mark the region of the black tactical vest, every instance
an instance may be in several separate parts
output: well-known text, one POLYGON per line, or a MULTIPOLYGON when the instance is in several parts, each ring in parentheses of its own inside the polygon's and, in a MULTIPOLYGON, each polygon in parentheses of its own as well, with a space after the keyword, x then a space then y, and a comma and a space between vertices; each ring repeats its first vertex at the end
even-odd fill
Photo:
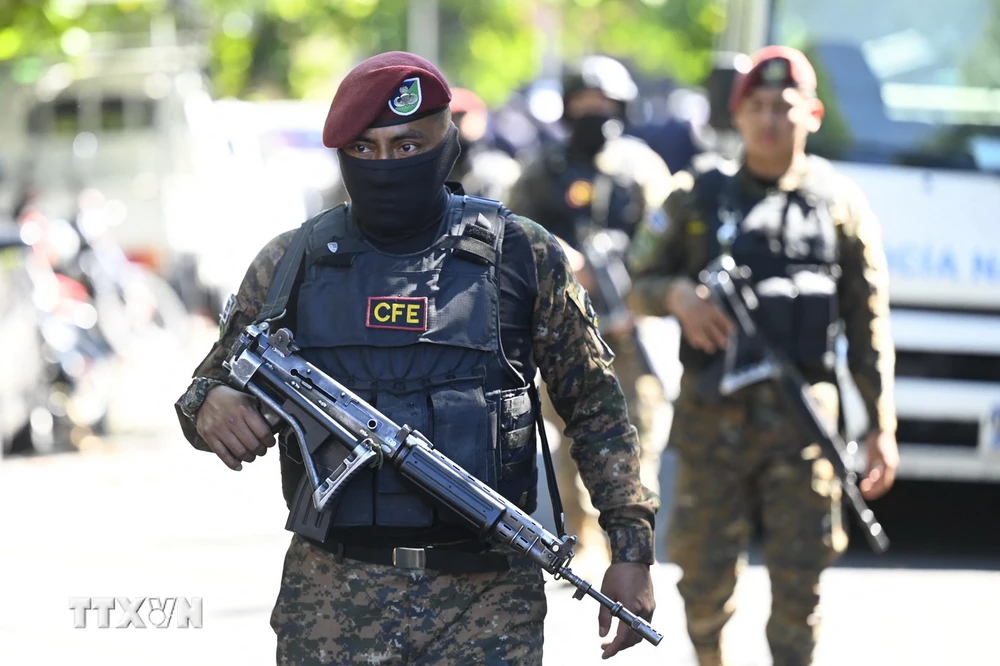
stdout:
MULTIPOLYGON (((303 357, 357 393, 396 422, 420 430, 444 454, 528 512, 535 510, 537 477, 534 409, 527 382, 508 362, 500 343, 499 275, 505 212, 497 202, 452 194, 444 222, 447 230, 430 248, 415 254, 391 255, 378 250, 364 239, 345 205, 327 212, 312 225, 296 310, 295 339, 303 357)), ((407 487, 389 464, 378 470, 365 470, 348 485, 333 511, 332 528, 370 527, 447 529, 459 519, 445 515, 407 487)))
POLYGON ((568 160, 563 150, 552 150, 543 155, 545 170, 549 182, 545 190, 545 199, 541 207, 540 223, 550 232, 578 250, 589 233, 604 228, 622 230, 631 237, 643 214, 644 204, 620 179, 599 172, 594 163, 568 160))
MULTIPOLYGON (((836 285, 840 274, 837 249, 837 230, 830 210, 835 199, 835 175, 830 165, 820 158, 810 157, 809 171, 803 186, 798 190, 787 192, 773 188, 764 193, 750 193, 740 186, 738 178, 713 170, 702 174, 696 179, 695 190, 699 210, 705 222, 706 257, 715 258, 722 250, 718 233, 727 216, 735 222, 737 231, 730 250, 736 264, 749 267, 760 306, 754 319, 770 343, 783 350, 811 381, 832 380, 835 366, 835 344, 841 328, 836 285)), ((680 357, 686 367, 697 370, 711 362, 712 357, 692 348, 684 340, 680 357)))

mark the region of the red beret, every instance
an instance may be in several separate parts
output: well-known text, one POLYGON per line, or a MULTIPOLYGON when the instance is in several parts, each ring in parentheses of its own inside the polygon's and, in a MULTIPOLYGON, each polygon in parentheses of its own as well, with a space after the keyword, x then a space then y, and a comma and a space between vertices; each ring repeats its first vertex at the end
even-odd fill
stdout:
POLYGON ((752 59, 753 65, 747 73, 736 78, 730 100, 730 109, 734 111, 740 102, 754 89, 759 86, 771 86, 792 87, 809 92, 814 92, 817 85, 817 77, 813 67, 805 55, 800 51, 791 47, 774 45, 765 47, 756 53, 752 59))
POLYGON ((440 110, 449 105, 452 95, 447 82, 438 69, 426 59, 410 53, 396 51, 376 55, 358 64, 342 81, 331 104, 323 131, 323 144, 329 148, 341 148, 359 136, 369 127, 406 123, 440 110))
POLYGON ((483 100, 474 92, 465 88, 455 88, 452 90, 453 96, 450 105, 452 113, 473 112, 487 112, 487 106, 483 100))

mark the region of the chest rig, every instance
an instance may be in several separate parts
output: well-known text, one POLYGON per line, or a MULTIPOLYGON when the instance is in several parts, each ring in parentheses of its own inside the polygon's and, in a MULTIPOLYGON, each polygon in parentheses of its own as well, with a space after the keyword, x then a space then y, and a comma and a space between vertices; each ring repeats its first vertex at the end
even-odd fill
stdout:
POLYGON ((829 165, 817 158, 810 158, 809 174, 798 189, 786 192, 775 187, 761 190, 742 187, 739 178, 714 171, 702 175, 696 185, 706 226, 707 257, 715 257, 722 253, 731 254, 737 264, 749 268, 759 306, 756 316, 757 323, 772 345, 782 349, 811 380, 831 379, 836 361, 836 342, 841 328, 837 292, 840 271, 837 248, 837 228, 831 212, 835 194, 833 186, 835 175, 829 165))
MULTIPOLYGON (((537 477, 534 404, 529 383, 507 360, 500 341, 499 275, 504 228, 498 202, 452 194, 444 221, 446 232, 425 251, 399 255, 379 251, 362 236, 346 205, 324 213, 311 224, 304 250, 302 279, 294 315, 294 334, 301 356, 354 391, 398 423, 406 423, 424 434, 448 457, 528 512, 535 510, 537 477)), ((458 523, 408 488, 389 464, 377 470, 365 470, 348 485, 332 510, 331 527, 434 528, 458 523)))
POLYGON ((546 218, 543 222, 548 230, 578 250, 593 232, 607 229, 621 231, 630 237, 642 216, 643 206, 623 179, 600 171, 593 162, 569 161, 563 153, 551 152, 545 155, 545 168, 552 185, 547 189, 546 218))

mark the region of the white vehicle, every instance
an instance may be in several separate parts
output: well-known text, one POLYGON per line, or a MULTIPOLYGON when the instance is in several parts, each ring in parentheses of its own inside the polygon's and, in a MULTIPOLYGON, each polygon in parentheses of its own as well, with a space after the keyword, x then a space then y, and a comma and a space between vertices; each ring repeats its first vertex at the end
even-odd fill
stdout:
POLYGON ((807 52, 821 80, 819 94, 827 109, 823 130, 810 141, 810 151, 826 157, 862 187, 882 225, 889 264, 892 329, 897 351, 895 397, 899 420, 897 435, 901 449, 900 477, 963 481, 1000 481, 1000 222, 1000 41, 1000 6, 994 0, 957 0, 947 3, 914 3, 903 0, 729 0, 729 28, 719 45, 721 50, 751 52, 768 43, 793 46, 807 52))
POLYGON ((205 248, 204 234, 225 222, 213 212, 210 203, 217 195, 219 179, 230 159, 225 140, 214 132, 210 117, 212 102, 203 70, 204 48, 173 45, 95 51, 75 64, 59 63, 50 67, 31 85, 11 85, 5 96, 5 113, 0 125, 1 158, 9 175, 5 197, 10 204, 18 195, 9 189, 30 186, 53 213, 69 217, 75 211, 79 192, 90 187, 100 191, 118 213, 109 232, 130 258, 145 263, 176 283, 193 275, 205 248))
POLYGON ((337 204, 326 195, 338 189, 340 178, 335 152, 322 146, 322 131, 329 103, 290 101, 252 102, 226 99, 213 102, 210 116, 214 134, 225 138, 229 165, 218 176, 217 192, 209 204, 226 224, 212 228, 202 239, 205 245, 199 269, 202 280, 215 288, 222 299, 237 289, 247 267, 264 244, 280 233, 295 228, 324 209, 337 204))

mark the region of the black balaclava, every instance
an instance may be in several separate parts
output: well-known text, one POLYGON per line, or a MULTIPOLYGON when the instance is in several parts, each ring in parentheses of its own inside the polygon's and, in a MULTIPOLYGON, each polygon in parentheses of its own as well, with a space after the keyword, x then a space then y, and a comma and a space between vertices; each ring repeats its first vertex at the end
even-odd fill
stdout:
POLYGON ((427 152, 416 156, 390 160, 360 159, 338 150, 338 157, 344 183, 351 197, 352 213, 362 232, 377 242, 391 243, 409 239, 427 230, 439 222, 447 206, 448 194, 444 185, 460 153, 457 129, 453 124, 441 144, 427 152))
POLYGON ((603 148, 608 138, 621 134, 622 120, 619 115, 595 114, 589 114, 583 116, 565 119, 570 131, 568 149, 572 154, 591 161, 603 148))

